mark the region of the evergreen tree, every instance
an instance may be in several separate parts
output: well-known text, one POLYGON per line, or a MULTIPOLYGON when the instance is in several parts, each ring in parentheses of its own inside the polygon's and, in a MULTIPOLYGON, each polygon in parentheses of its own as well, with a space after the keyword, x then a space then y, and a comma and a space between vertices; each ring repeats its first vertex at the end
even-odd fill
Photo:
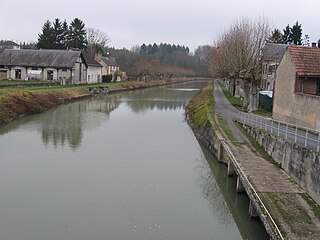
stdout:
POLYGON ((284 30, 283 28, 283 38, 282 42, 285 44, 291 43, 292 42, 291 29, 289 25, 289 23, 284 30))
POLYGON ((140 53, 145 54, 146 54, 147 50, 147 46, 143 43, 140 48, 140 53))
POLYGON ((50 49, 54 48, 55 37, 51 22, 48 20, 47 19, 42 28, 42 33, 38 34, 38 41, 36 45, 38 49, 50 49))
POLYGON ((291 42, 295 45, 302 45, 302 29, 301 24, 298 23, 298 20, 292 28, 290 28, 291 34, 291 42))
POLYGON ((283 34, 281 33, 279 29, 274 29, 272 32, 270 38, 269 36, 267 40, 268 42, 269 43, 283 43, 283 34))
POLYGON ((69 40, 67 45, 70 47, 79 49, 83 49, 85 48, 87 43, 86 36, 85 24, 79 18, 75 18, 71 23, 69 27, 69 34, 68 38, 69 40))
POLYGON ((65 24, 67 25, 66 21, 62 23, 59 18, 56 18, 53 24, 53 31, 55 39, 54 42, 54 48, 57 49, 65 49, 66 47, 65 42, 66 44, 67 33, 65 29, 65 24))

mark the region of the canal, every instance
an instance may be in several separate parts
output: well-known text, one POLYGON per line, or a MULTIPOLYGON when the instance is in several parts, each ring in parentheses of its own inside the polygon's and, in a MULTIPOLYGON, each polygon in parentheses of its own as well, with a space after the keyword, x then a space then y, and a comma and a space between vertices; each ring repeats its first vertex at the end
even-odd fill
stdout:
POLYGON ((0 128, 0 239, 13 240, 96 240, 100 239, 133 240, 156 240, 167 239, 180 240, 195 239, 199 240, 216 239, 269 239, 259 220, 251 220, 248 214, 248 199, 245 194, 235 194, 235 178, 227 177, 226 167, 216 162, 213 156, 200 146, 184 119, 184 106, 199 89, 207 83, 189 83, 103 96, 98 96, 66 104, 41 114, 22 118, 0 128))

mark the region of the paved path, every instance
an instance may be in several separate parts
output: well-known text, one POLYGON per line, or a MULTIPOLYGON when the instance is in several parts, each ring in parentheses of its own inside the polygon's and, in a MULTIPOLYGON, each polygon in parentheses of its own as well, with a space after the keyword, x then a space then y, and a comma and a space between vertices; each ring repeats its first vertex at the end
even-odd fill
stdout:
POLYGON ((224 95, 217 81, 214 81, 214 90, 215 106, 215 111, 219 113, 225 120, 226 118, 229 128, 232 130, 233 134, 238 141, 243 142, 247 139, 241 134, 241 133, 234 123, 234 121, 237 117, 238 113, 238 111, 235 107, 231 105, 224 95))
MULTIPOLYGON (((266 206, 268 210, 280 229, 285 239, 320 239, 320 220, 315 216, 313 211, 302 197, 303 190, 281 169, 274 164, 258 156, 244 146, 240 147, 230 144, 229 145, 241 169, 245 174, 266 206)), ((242 142, 245 138, 234 124, 232 120, 236 119, 238 110, 233 107, 225 97, 219 85, 216 81, 214 94, 216 105, 216 111, 227 120, 230 127, 236 138, 242 142)))

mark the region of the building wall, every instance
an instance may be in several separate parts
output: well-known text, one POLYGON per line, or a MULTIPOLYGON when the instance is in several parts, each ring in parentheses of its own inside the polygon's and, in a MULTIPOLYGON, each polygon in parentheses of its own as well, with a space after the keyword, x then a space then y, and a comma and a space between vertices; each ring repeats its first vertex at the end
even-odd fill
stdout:
POLYGON ((295 66, 293 65, 289 51, 287 51, 284 56, 283 59, 278 68, 277 75, 277 80, 275 86, 274 99, 273 114, 273 118, 276 120, 290 123, 298 125, 304 127, 320 130, 320 96, 309 95, 305 94, 295 93, 295 89, 296 71, 295 66))
POLYGON ((75 84, 86 83, 87 81, 87 68, 83 61, 81 57, 79 57, 73 69, 72 74, 72 83, 75 84))
POLYGON ((87 70, 87 82, 90 83, 94 83, 101 82, 102 74, 102 68, 100 67, 89 66, 87 70))
POLYGON ((273 91, 274 87, 275 77, 276 76, 275 71, 277 64, 275 61, 264 61, 262 65, 262 77, 261 86, 262 90, 266 90, 273 91))

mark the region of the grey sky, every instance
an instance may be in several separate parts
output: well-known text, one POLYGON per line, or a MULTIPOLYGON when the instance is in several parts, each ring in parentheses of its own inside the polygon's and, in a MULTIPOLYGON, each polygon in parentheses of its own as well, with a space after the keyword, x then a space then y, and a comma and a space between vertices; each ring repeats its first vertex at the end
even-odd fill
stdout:
POLYGON ((199 45, 211 44, 216 36, 220 33, 235 20, 245 16, 253 19, 263 16, 268 18, 271 25, 282 30, 287 24, 293 25, 297 20, 302 24, 303 34, 309 34, 311 41, 317 41, 320 37, 320 29, 318 25, 320 1, 316 0, 293 1, 289 0, 218 0, 143 0, 92 0, 82 1, 54 0, 50 1, 44 0, 11 0, 1 2, 0 27, 0 39, 7 39, 17 41, 36 41, 42 26, 46 19, 53 21, 56 17, 69 22, 76 17, 82 19, 88 27, 94 27, 108 33, 111 39, 110 46, 131 48, 132 46, 144 43, 158 43, 163 42, 180 44, 189 46, 192 51, 199 45))

